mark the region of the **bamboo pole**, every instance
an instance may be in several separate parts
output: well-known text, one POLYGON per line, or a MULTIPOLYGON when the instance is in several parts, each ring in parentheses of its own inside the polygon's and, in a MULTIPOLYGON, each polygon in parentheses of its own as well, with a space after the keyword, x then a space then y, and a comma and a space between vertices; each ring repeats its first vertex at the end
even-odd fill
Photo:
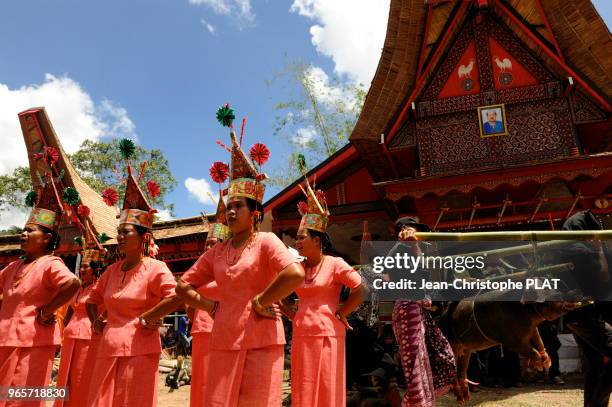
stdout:
POLYGON ((612 240, 612 230, 600 230, 598 231, 506 231, 484 232, 416 232, 415 235, 420 240, 443 241, 539 241, 562 240, 612 240))
POLYGON ((533 276, 541 276, 550 274, 554 274, 566 272, 573 270, 574 267, 572 263, 564 263, 553 265, 540 267, 532 271, 524 271, 506 274, 507 275, 498 275, 491 277, 485 278, 485 280, 494 281, 503 281, 508 279, 513 280, 522 280, 528 277, 533 276))

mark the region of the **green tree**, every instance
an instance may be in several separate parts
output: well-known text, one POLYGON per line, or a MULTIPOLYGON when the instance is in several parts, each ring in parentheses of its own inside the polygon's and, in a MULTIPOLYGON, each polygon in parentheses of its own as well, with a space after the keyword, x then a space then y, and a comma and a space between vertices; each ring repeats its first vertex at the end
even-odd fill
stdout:
MULTIPOLYGON (((125 188, 123 182, 126 172, 126 164, 119 151, 119 140, 115 139, 109 142, 85 140, 81 145, 78 151, 68 157, 82 179, 98 193, 109 187, 114 187, 122 198, 125 188)), ((137 145, 135 155, 131 162, 136 172, 141 171, 140 163, 146 161, 143 175, 140 180, 141 188, 146 192, 146 181, 153 180, 159 184, 161 191, 160 195, 151 204, 158 208, 173 211, 173 205, 166 202, 166 195, 173 190, 177 183, 169 168, 169 164, 161 150, 155 149, 148 150, 137 145)), ((26 208, 24 201, 25 194, 32 189, 30 174, 28 167, 18 167, 10 174, 0 176, 0 209, 8 207, 26 208)))
POLYGON ((359 116, 366 94, 365 88, 361 85, 335 77, 328 78, 322 70, 311 65, 300 62, 288 63, 285 70, 278 75, 269 84, 282 79, 286 80, 289 91, 289 100, 275 104, 275 109, 279 112, 274 121, 274 134, 286 140, 290 145, 292 152, 288 155, 286 165, 279 171, 273 175, 270 182, 274 185, 284 187, 302 176, 296 163, 298 155, 302 154, 306 159, 306 169, 311 168, 332 155, 346 144, 359 116))

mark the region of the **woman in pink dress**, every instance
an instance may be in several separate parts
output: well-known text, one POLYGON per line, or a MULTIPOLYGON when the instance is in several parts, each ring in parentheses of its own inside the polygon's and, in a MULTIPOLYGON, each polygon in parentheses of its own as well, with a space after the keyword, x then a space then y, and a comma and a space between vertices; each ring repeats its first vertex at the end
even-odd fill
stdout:
MULTIPOLYGON (((190 393, 190 407, 198 407, 204 405, 204 399, 208 369, 208 364, 210 344, 210 338, 214 321, 208 312, 196 308, 192 319, 193 321, 191 332, 192 338, 192 371, 190 393)), ((222 194, 220 194, 216 215, 215 223, 209 224, 209 230, 205 244, 205 251, 207 251, 217 244, 226 240, 229 236, 229 229, 226 224, 225 213, 226 208, 223 199, 222 194)), ((217 285, 214 282, 197 291, 206 298, 218 299, 217 285)))
POLYGON ((157 403, 158 366, 161 349, 159 329, 161 318, 178 307, 180 303, 174 292, 176 284, 174 277, 165 264, 148 256, 151 240, 151 230, 154 212, 139 187, 128 164, 128 174, 124 204, 120 216, 117 238, 119 251, 126 257, 109 266, 92 289, 86 302, 87 313, 92 321, 93 333, 100 336, 88 397, 87 406, 125 406, 154 407, 157 403), (104 305, 106 311, 103 315, 99 313, 98 305, 104 305))
POLYGON ((302 202, 298 205, 302 218, 296 239, 296 246, 301 256, 305 257, 303 264, 306 275, 304 282, 296 291, 300 301, 296 315, 289 315, 293 320, 293 339, 291 351, 291 372, 292 406, 299 407, 321 406, 342 407, 346 406, 345 343, 346 329, 351 329, 345 317, 363 302, 367 293, 367 288, 361 284, 361 275, 341 258, 325 254, 332 246, 326 231, 329 214, 322 191, 314 192, 306 181, 307 203, 302 202), (343 305, 339 304, 340 294, 343 285, 351 289, 350 295, 343 305))
MULTIPOLYGON (((304 272, 279 238, 271 233, 257 232, 255 226, 260 221, 264 186, 259 181, 260 177, 253 164, 241 150, 232 131, 232 167, 227 206, 227 218, 233 237, 225 242, 216 245, 202 255, 190 270, 184 274, 177 287, 177 294, 189 305, 208 311, 215 319, 210 340, 209 366, 215 367, 215 372, 207 377, 204 406, 226 407, 249 406, 281 406, 282 387, 284 331, 278 306, 273 304, 288 295, 300 285, 304 277, 304 272), (197 289, 212 281, 218 284, 219 302, 211 301, 198 294, 197 289)), ((227 106, 219 110, 218 117, 230 126, 233 113, 227 106)), ((260 155, 253 158, 260 166, 263 161, 260 155)), ((265 147, 257 150, 265 153, 265 147)))
MULTIPOLYGON (((21 234, 21 247, 24 252, 24 258, 11 263, 0 271, 0 287, 2 291, 0 298, 0 387, 48 386, 50 380, 53 357, 61 341, 59 328, 55 321, 55 311, 74 297, 80 286, 80 282, 73 273, 69 271, 60 258, 51 254, 59 240, 56 231, 59 221, 59 213, 38 206, 32 212, 21 234)), ((22 404, 14 401, 0 400, 0 406, 22 404)), ((45 406, 45 401, 28 403, 29 406, 45 406)))
POLYGON ((88 356, 91 350, 92 336, 91 322, 88 317, 85 307, 86 302, 95 282, 94 272, 89 263, 88 257, 89 249, 84 254, 80 270, 82 285, 75 299, 68 309, 65 321, 64 337, 61 352, 61 357, 56 387, 69 387, 69 397, 67 401, 57 400, 54 405, 55 407, 84 406, 87 401, 91 368, 88 364, 88 356))

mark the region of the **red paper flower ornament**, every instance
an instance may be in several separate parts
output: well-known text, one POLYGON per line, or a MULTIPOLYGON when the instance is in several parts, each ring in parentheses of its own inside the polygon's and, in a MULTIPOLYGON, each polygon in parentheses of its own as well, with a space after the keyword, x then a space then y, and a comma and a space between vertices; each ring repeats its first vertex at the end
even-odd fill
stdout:
POLYGON ((158 183, 152 180, 151 180, 146 183, 147 190, 150 197, 153 201, 156 197, 160 195, 161 191, 161 189, 158 183))
POLYGON ((209 171, 211 177, 213 181, 219 184, 224 183, 227 179, 229 175, 229 167, 226 163, 218 161, 213 163, 209 171))
POLYGON ((264 144, 260 143, 257 143, 251 147, 250 151, 250 155, 251 159, 259 165, 263 165, 268 160, 270 156, 270 152, 264 144))
POLYGON ((105 203, 109 206, 114 206, 118 201, 119 197, 117 191, 116 191, 112 188, 108 188, 103 191, 101 195, 105 203))

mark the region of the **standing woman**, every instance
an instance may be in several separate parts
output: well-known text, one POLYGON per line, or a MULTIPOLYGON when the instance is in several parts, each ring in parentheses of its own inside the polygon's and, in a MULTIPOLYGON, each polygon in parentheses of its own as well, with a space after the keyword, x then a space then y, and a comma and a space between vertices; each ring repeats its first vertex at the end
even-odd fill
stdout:
MULTIPOLYGON (((43 387, 49 385, 53 358, 57 348, 61 343, 59 328, 55 321, 55 311, 70 300, 80 288, 80 282, 73 273, 69 271, 60 258, 52 255, 59 239, 57 229, 61 212, 58 205, 49 205, 51 198, 44 207, 58 208, 54 211, 39 206, 34 208, 21 234, 20 244, 24 254, 22 259, 12 262, 0 272, 0 287, 3 291, 0 300, 0 387, 30 386, 43 387)), ((46 402, 42 401, 28 404, 44 406, 46 402)), ((0 406, 5 406, 8 401, 0 399, 0 406)))
MULTIPOLYGON (((431 306, 431 301, 427 299, 416 301, 399 300, 395 302, 392 316, 393 328, 399 347, 399 351, 407 388, 402 401, 402 407, 418 406, 423 407, 435 407, 435 399, 448 391, 456 379, 456 368, 454 356, 450 345, 433 320, 427 309, 431 306)), ((398 244, 393 250, 409 251, 411 256, 418 256, 422 254, 415 235, 416 231, 429 232, 431 228, 412 217, 404 217, 397 220, 395 226, 395 232, 400 242, 413 242, 406 245, 398 244)))
MULTIPOLYGON (((208 364, 210 348, 210 338, 214 320, 207 311, 195 308, 191 332, 192 338, 192 377, 190 391, 190 407, 199 407, 204 405, 204 398, 208 369, 208 364)), ((205 244, 205 251, 209 250, 215 245, 224 241, 229 237, 230 231, 226 224, 226 217, 225 215, 226 207, 221 193, 220 195, 216 215, 215 223, 210 224, 208 235, 205 244)), ((218 295, 217 290, 217 286, 214 282, 197 291, 206 298, 216 299, 218 295)), ((216 162, 210 172, 215 168, 216 162)))
POLYGON ((96 277, 89 262, 97 262, 101 255, 99 249, 86 249, 83 254, 80 270, 82 285, 75 299, 68 309, 65 321, 64 338, 61 351, 61 357, 56 387, 69 387, 69 398, 65 401, 57 399, 53 407, 80 407, 86 405, 91 377, 91 366, 87 363, 92 361, 88 356, 92 349, 92 327, 85 308, 85 304, 94 285, 96 277))
POLYGON ((314 192, 306 180, 306 190, 307 202, 301 202, 298 206, 302 215, 301 223, 297 234, 296 245, 300 255, 304 257, 305 281, 296 291, 300 301, 296 315, 289 315, 293 320, 293 337, 291 357, 291 373, 292 405, 298 407, 324 406, 335 407, 344 407, 346 403, 345 343, 346 329, 352 329, 345 318, 362 303, 367 293, 367 289, 362 283, 359 273, 350 266, 341 258, 325 254, 332 246, 326 231, 329 214, 322 190, 314 192), (344 304, 339 304, 340 294, 343 284, 352 290, 344 304))
MULTIPOLYGON (((88 398, 87 406, 125 406, 154 407, 157 403, 158 363, 161 350, 159 327, 163 316, 177 308, 181 301, 176 298, 174 290, 176 283, 172 274, 165 264, 148 256, 151 243, 151 230, 154 212, 137 183, 128 164, 128 173, 124 203, 120 216, 117 239, 119 251, 126 257, 109 266, 93 288, 86 302, 87 313, 92 321, 94 333, 101 336, 98 346, 88 398), (106 309, 106 316, 99 314, 98 307, 102 303, 106 309)), ((120 145, 125 158, 130 156, 124 152, 134 148, 128 148, 131 141, 123 140, 120 145)))
MULTIPOLYGON (((256 228, 261 216, 264 187, 259 181, 260 177, 254 166, 241 149, 232 128, 232 165, 226 213, 229 227, 234 236, 227 241, 216 245, 201 256, 191 269, 184 274, 177 287, 177 293, 187 304, 208 311, 215 318, 210 341, 209 366, 216 368, 215 372, 207 377, 204 406, 226 407, 249 406, 281 407, 282 389, 284 331, 278 306, 273 304, 288 295, 300 285, 304 277, 304 272, 282 242, 273 233, 257 232, 256 228), (214 280, 218 286, 219 302, 210 301, 202 296, 195 290, 214 280)), ((270 154, 265 146, 257 143, 251 150, 251 156, 260 166, 270 154)), ((227 104, 217 112, 217 118, 230 128, 234 114, 227 104)))

